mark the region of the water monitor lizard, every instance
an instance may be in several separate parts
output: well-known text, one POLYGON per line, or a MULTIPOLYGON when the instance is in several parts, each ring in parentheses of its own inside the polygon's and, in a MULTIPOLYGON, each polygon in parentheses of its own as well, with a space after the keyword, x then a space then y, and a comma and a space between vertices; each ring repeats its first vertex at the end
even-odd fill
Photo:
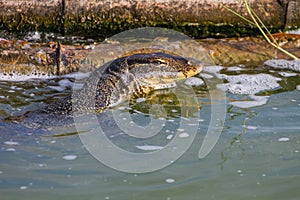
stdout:
POLYGON ((202 66, 201 62, 195 60, 167 54, 160 52, 155 53, 145 53, 135 54, 119 58, 113 61, 93 72, 86 82, 81 90, 72 92, 73 94, 52 103, 36 111, 29 112, 21 116, 7 118, 7 119, 21 121, 29 116, 29 115, 48 114, 52 116, 57 114, 70 115, 74 112, 85 112, 90 111, 95 112, 100 112, 106 108, 114 106, 119 102, 128 99, 133 96, 138 96, 147 94, 152 90, 165 88, 174 85, 176 81, 196 75, 202 70, 202 66))

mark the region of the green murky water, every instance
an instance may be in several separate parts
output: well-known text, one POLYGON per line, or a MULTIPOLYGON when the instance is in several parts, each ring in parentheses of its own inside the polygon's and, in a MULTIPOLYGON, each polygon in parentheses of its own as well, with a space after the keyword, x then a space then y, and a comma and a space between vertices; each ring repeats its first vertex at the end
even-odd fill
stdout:
MULTIPOLYGON (((221 78, 224 87, 236 89, 227 93, 226 116, 221 136, 212 150, 205 158, 199 159, 198 153, 208 128, 212 113, 212 105, 210 93, 206 85, 193 87, 199 107, 196 111, 183 112, 173 93, 174 89, 155 92, 148 98, 135 100, 128 104, 124 103, 113 109, 122 117, 122 113, 129 113, 135 123, 142 127, 149 123, 150 116, 165 123, 156 135, 148 138, 132 138, 123 134, 113 125, 110 131, 110 124, 105 122, 115 119, 104 119, 104 124, 107 137, 116 145, 121 148, 141 154, 160 150, 177 137, 186 138, 191 137, 193 130, 197 131, 192 144, 179 159, 163 169, 146 173, 127 173, 118 171, 107 166, 93 157, 77 134, 67 136, 53 137, 53 133, 62 135, 74 132, 74 127, 66 127, 56 130, 31 129, 19 123, 0 122, 0 187, 1 199, 142 199, 162 199, 166 200, 197 199, 296 199, 300 199, 300 108, 299 73, 271 69, 260 66, 255 68, 242 69, 236 68, 223 69, 219 74, 244 78, 234 84, 230 78, 221 78), (265 86, 257 91, 256 96, 245 94, 247 84, 252 89, 266 84, 258 81, 259 76, 248 79, 241 75, 259 75, 264 74, 272 76, 268 83, 274 82, 279 84, 265 86), (149 114, 150 105, 163 105, 164 109, 160 108, 149 114), (182 130, 180 124, 181 119, 189 122, 182 130), (252 100, 258 97, 263 99, 252 100)), ((72 92, 69 87, 64 88, 67 79, 63 78, 64 82, 54 79, 46 81, 0 82, 0 113, 2 119, 10 115, 18 115, 30 110, 34 110, 72 92), (54 89, 65 89, 60 92, 54 89)), ((145 162, 147 166, 153 165, 158 159, 145 162)), ((186 86, 181 84, 176 88, 184 92, 186 86)), ((264 76, 262 80, 269 78, 264 76)), ((80 134, 92 134, 88 132, 80 134)))

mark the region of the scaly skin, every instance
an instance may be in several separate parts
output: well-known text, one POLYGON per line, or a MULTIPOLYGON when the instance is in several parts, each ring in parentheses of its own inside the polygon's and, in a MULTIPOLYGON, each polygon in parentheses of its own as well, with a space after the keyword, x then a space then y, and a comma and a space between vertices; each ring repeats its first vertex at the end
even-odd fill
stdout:
POLYGON ((120 101, 128 99, 133 96, 147 95, 152 90, 169 87, 179 80, 187 78, 200 73, 202 65, 198 62, 186 59, 182 57, 174 56, 158 52, 160 53, 140 54, 136 54, 116 59, 108 65, 105 69, 101 68, 94 72, 87 81, 82 89, 72 95, 51 104, 42 109, 45 112, 67 114, 71 112, 94 111, 99 112, 106 108, 114 106, 120 101))

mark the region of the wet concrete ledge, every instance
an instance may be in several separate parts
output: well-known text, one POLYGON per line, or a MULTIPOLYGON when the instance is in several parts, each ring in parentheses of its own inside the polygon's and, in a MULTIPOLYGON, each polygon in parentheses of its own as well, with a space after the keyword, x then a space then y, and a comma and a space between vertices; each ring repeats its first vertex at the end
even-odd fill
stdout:
MULTIPOLYGON (((259 32, 246 22, 227 11, 223 6, 226 6, 246 17, 249 18, 243 0, 188 0, 184 1, 178 0, 102 0, 103 1, 95 0, 0 0, 0 30, 4 30, 13 33, 22 33, 32 31, 51 32, 69 35, 84 35, 104 38, 128 29, 146 26, 156 26, 170 28, 180 31, 186 34, 197 38, 212 37, 222 37, 248 35, 253 35, 259 32)), ((300 0, 248 0, 249 4, 266 25, 274 31, 300 27, 300 0)))
MULTIPOLYGON (((22 40, 12 40, 0 39, 0 74, 7 76, 15 74, 24 75, 61 75, 79 71, 91 71, 101 66, 105 63, 125 55, 130 55, 134 53, 147 53, 168 50, 164 52, 194 58, 200 60, 207 65, 221 65, 225 66, 262 64, 264 61, 277 58, 282 59, 290 59, 288 56, 271 46, 261 37, 247 37, 220 39, 207 39, 175 41, 170 42, 168 38, 160 37, 148 42, 133 41, 122 43, 116 40, 107 40, 101 43, 63 45, 57 42, 42 43, 30 42, 22 40)), ((300 57, 300 35, 292 34, 280 34, 273 35, 281 47, 299 57, 300 57)))

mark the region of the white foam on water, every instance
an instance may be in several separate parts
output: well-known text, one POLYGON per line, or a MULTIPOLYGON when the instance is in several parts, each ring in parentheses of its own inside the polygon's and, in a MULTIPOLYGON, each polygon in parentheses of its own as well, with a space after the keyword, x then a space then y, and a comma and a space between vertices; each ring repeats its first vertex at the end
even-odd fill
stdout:
POLYGON ((282 137, 277 140, 280 142, 286 142, 290 141, 290 138, 286 137, 282 137))
POLYGON ((37 31, 33 31, 35 32, 28 32, 26 36, 25 35, 24 39, 29 40, 40 40, 41 38, 41 33, 37 31))
POLYGON ((255 126, 251 126, 247 125, 249 126, 245 126, 243 127, 249 130, 256 130, 258 128, 255 126))
POLYGON ((65 88, 60 86, 47 86, 47 87, 52 89, 53 90, 59 91, 60 92, 65 90, 65 88))
POLYGON ((138 146, 140 145, 137 146, 135 147, 141 150, 147 151, 160 150, 164 148, 161 146, 147 145, 138 146))
POLYGON ((63 79, 59 81, 58 84, 62 87, 67 88, 65 87, 69 87, 73 88, 74 83, 72 82, 68 79, 63 79))
POLYGON ((215 74, 221 71, 223 68, 222 66, 205 66, 204 68, 203 66, 203 71, 209 73, 215 74))
POLYGON ((74 83, 67 79, 63 79, 59 81, 58 82, 59 86, 49 86, 47 87, 57 91, 63 91, 68 87, 74 88, 72 87, 74 87, 74 83))
POLYGON ((7 148, 6 151, 11 152, 15 152, 17 150, 14 148, 7 148))
POLYGON ((136 101, 137 103, 144 102, 147 100, 144 98, 137 98, 136 101))
POLYGON ((116 108, 118 108, 118 110, 126 110, 126 107, 124 106, 120 106, 116 108))
POLYGON ((165 179, 165 182, 168 183, 174 183, 175 181, 176 180, 172 178, 169 178, 165 179))
POLYGON ((191 77, 187 79, 186 79, 184 83, 187 85, 192 86, 199 86, 204 85, 204 81, 200 78, 195 77, 191 77))
POLYGON ((243 68, 234 66, 235 67, 229 67, 225 69, 228 71, 239 71, 243 70, 243 68))
POLYGON ((300 29, 295 29, 297 30, 291 30, 287 31, 287 33, 294 34, 300 34, 300 29))
POLYGON ((218 84, 217 86, 218 88, 231 93, 236 94, 255 94, 262 91, 278 88, 281 86, 276 82, 282 79, 278 78, 272 76, 268 74, 265 74, 261 73, 263 74, 245 75, 247 74, 237 75, 232 75, 232 76, 221 74, 223 79, 227 80, 230 83, 218 84))
POLYGON ((201 119, 197 119, 198 122, 204 122, 206 120, 199 118, 201 119))
POLYGON ((185 133, 181 133, 177 136, 180 138, 184 138, 189 137, 189 134, 184 132, 185 133))
POLYGON ((64 75, 59 76, 53 75, 49 75, 42 72, 35 72, 28 74, 10 73, 0 73, 0 80, 3 81, 13 81, 11 82, 25 81, 37 79, 45 80, 59 78, 75 78, 79 80, 85 78, 90 77, 88 76, 92 73, 88 72, 86 73, 80 72, 76 72, 64 75))
POLYGON ((73 72, 75 73, 65 74, 67 75, 63 75, 60 77, 69 78, 74 78, 78 80, 80 80, 86 78, 90 76, 91 72, 84 72, 86 73, 82 72, 73 72))
POLYGON ((298 91, 299 89, 300 91, 300 85, 299 85, 296 87, 298 91))
POLYGON ((22 81, 26 81, 34 79, 53 79, 58 77, 56 76, 51 75, 47 75, 40 73, 34 73, 26 75, 22 74, 15 73, 11 74, 6 74, 0 73, 0 80, 3 81, 11 81, 15 82, 22 81))
POLYGON ((67 161, 72 160, 73 160, 77 159, 77 155, 67 155, 63 156, 64 161, 65 160, 69 160, 67 161))
POLYGON ((26 186, 21 186, 20 188, 21 190, 25 190, 29 188, 26 186))
POLYGON ((4 144, 9 145, 19 145, 19 142, 9 141, 5 141, 4 144))
POLYGON ((270 67, 278 69, 288 69, 293 71, 300 72, 300 60, 290 60, 278 59, 274 60, 276 59, 272 60, 268 60, 264 62, 264 64, 270 67))
POLYGON ((231 102, 228 104, 241 108, 249 108, 259 106, 265 105, 267 103, 269 96, 261 96, 249 95, 250 98, 254 100, 252 101, 237 101, 231 102))
POLYGON ((206 73, 201 73, 200 72, 199 77, 201 77, 205 79, 210 79, 214 77, 214 76, 211 75, 206 73))
POLYGON ((283 72, 279 72, 278 74, 284 77, 290 77, 297 76, 297 74, 295 73, 283 72))
POLYGON ((167 135, 166 139, 171 140, 173 138, 173 134, 168 134, 170 135, 167 135))

